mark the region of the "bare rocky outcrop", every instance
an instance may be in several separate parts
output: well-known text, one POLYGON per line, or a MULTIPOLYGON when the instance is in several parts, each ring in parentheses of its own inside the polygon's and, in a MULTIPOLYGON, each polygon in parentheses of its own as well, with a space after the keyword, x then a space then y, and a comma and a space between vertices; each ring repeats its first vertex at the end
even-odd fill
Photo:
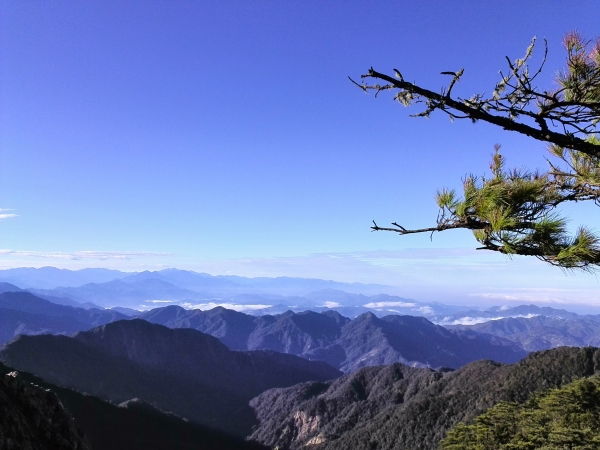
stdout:
POLYGON ((46 449, 67 450, 91 450, 91 446, 80 430, 64 408, 56 394, 51 391, 26 382, 19 378, 18 372, 11 372, 0 377, 0 442, 0 450, 42 450, 46 449))

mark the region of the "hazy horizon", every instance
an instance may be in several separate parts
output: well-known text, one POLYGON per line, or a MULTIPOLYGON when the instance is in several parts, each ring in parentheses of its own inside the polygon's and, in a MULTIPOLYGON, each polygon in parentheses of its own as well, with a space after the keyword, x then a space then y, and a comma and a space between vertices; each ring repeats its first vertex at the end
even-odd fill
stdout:
MULTIPOLYGON (((495 306, 516 306, 526 304, 531 304, 593 314, 600 314, 600 302, 596 301, 597 291, 593 285, 583 286, 577 278, 563 275, 565 279, 559 279, 557 283, 564 287, 553 287, 547 278, 546 283, 551 285, 544 288, 533 287, 547 269, 546 265, 539 261, 537 279, 531 280, 531 272, 521 274, 521 284, 508 287, 502 286, 502 279, 493 284, 494 272, 499 267, 493 262, 483 267, 479 261, 475 268, 482 274, 479 286, 472 284, 465 285, 458 277, 453 285, 446 281, 431 285, 437 271, 431 271, 436 262, 413 258, 410 265, 396 265, 407 275, 430 274, 428 287, 422 278, 415 280, 408 280, 404 285, 384 283, 366 279, 320 276, 314 271, 306 271, 300 274, 282 271, 278 274, 262 272, 258 273, 242 269, 235 273, 230 269, 236 266, 230 261, 225 261, 222 272, 209 269, 215 267, 214 261, 203 268, 168 267, 176 269, 205 273, 213 276, 232 275, 253 278, 261 277, 274 278, 278 276, 332 281, 344 283, 360 283, 365 285, 384 286, 383 288, 372 288, 362 291, 365 295, 373 295, 379 293, 394 295, 422 303, 437 302, 450 305, 471 306, 477 309, 495 306), (526 278, 530 282, 529 286, 525 284, 526 278)), ((128 273, 138 273, 147 270, 151 272, 159 271, 167 268, 128 270, 114 266, 105 265, 92 267, 59 267, 41 263, 37 268, 48 267, 71 270, 80 270, 88 268, 101 268, 117 270, 128 273)), ((529 259, 522 258, 518 261, 509 261, 510 267, 516 274, 523 269, 523 264, 529 264, 529 259)), ((442 266, 440 270, 456 270, 456 266, 442 266)), ((298 265, 300 269, 311 267, 310 261, 305 261, 305 266, 298 265)), ((276 269, 282 265, 275 262, 276 269)), ((0 271, 10 269, 4 266, 0 271)), ((342 258, 332 258, 337 261, 342 258)))

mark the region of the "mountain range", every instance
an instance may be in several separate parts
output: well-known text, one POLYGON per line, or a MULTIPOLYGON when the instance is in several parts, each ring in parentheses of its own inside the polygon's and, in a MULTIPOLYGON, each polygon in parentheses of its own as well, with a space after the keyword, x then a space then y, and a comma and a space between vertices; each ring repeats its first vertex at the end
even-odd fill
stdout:
POLYGON ((143 312, 121 308, 127 315, 114 310, 94 308, 85 309, 52 303, 17 287, 3 283, 0 290, 13 289, 0 294, 0 343, 6 342, 19 334, 71 334, 115 321, 131 318, 133 314, 151 322, 174 328, 193 328, 218 338, 230 348, 236 350, 266 349, 325 361, 347 373, 361 366, 397 362, 404 362, 410 365, 436 367, 440 365, 455 367, 480 358, 488 358, 506 362, 515 361, 526 353, 515 351, 515 346, 526 352, 557 347, 563 345, 596 345, 600 340, 600 316, 581 316, 567 311, 530 305, 498 310, 468 311, 445 317, 452 323, 480 314, 475 325, 445 325, 451 334, 423 318, 394 315, 379 318, 368 312, 352 320, 329 308, 319 313, 308 311, 297 313, 290 311, 282 314, 255 316, 217 307, 206 311, 185 309, 174 305, 143 312), (420 339, 417 347, 409 343, 419 332, 426 339, 420 339), (370 325, 360 326, 363 321, 370 325))
POLYGON ((392 290, 390 286, 371 284, 338 282, 329 280, 285 277, 270 278, 264 277, 250 278, 228 275, 214 276, 204 273, 174 269, 165 269, 160 271, 128 272, 104 269, 85 269, 73 271, 51 267, 37 268, 19 268, 0 270, 0 282, 11 283, 25 289, 41 289, 50 290, 57 289, 58 293, 62 287, 77 288, 90 284, 102 284, 114 281, 120 280, 126 283, 136 283, 151 280, 157 280, 189 291, 230 296, 242 294, 259 294, 289 296, 304 295, 311 292, 326 289, 336 289, 354 293, 377 293, 392 290))
POLYGON ((269 349, 277 352, 293 354, 312 360, 321 360, 348 373, 361 367, 399 362, 414 366, 448 367, 457 368, 469 362, 480 359, 491 359, 503 362, 515 362, 527 355, 522 349, 505 339, 463 330, 450 331, 421 317, 391 315, 380 318, 369 312, 351 320, 334 311, 319 313, 308 311, 297 313, 291 311, 278 315, 266 315, 255 317, 223 308, 215 308, 209 311, 187 310, 177 306, 168 306, 143 313, 139 318, 174 328, 193 328, 217 337, 230 348, 241 350, 269 349))
POLYGON ((595 317, 579 317, 573 318, 551 317, 541 315, 527 318, 519 317, 511 317, 481 323, 469 326, 461 325, 447 327, 453 329, 471 330, 476 332, 499 337, 512 341, 528 352, 564 346, 600 346, 600 320, 595 317))
MULTIPOLYGON (((0 292, 26 290, 53 303, 89 309, 118 308, 127 308, 128 315, 170 304, 205 310, 221 306, 255 315, 278 314, 291 310, 298 312, 306 310, 321 311, 334 310, 347 317, 354 318, 366 312, 372 312, 378 316, 384 316, 392 314, 422 316, 439 325, 470 325, 508 317, 532 317, 540 314, 548 317, 577 318, 583 317, 565 310, 527 305, 512 307, 502 306, 485 309, 443 304, 439 302, 425 303, 387 293, 391 288, 386 286, 336 282, 325 280, 294 278, 247 278, 235 276, 217 276, 175 269, 131 273, 99 269, 87 269, 75 271, 46 267, 41 269, 25 268, 0 270, 0 292)), ((596 321, 599 317, 586 317, 596 321)))
POLYGON ((113 322, 70 337, 46 335, 26 336, 22 335, 0 348, 0 361, 16 369, 33 373, 52 383, 86 392, 117 403, 138 397, 163 410, 171 411, 204 425, 244 435, 255 422, 247 401, 266 389, 278 386, 289 386, 308 380, 326 380, 338 377, 342 373, 322 362, 311 361, 295 356, 266 351, 242 352, 231 351, 216 338, 192 329, 171 329, 138 319, 113 322))
POLYGON ((8 341, 20 334, 32 335, 37 334, 67 334, 87 330, 93 327, 128 318, 129 317, 115 311, 100 309, 86 309, 56 304, 38 297, 26 291, 13 292, 0 292, 0 344, 8 341))
MULTIPOLYGON (((177 270, 128 274, 91 270, 76 274, 48 269, 11 272, 14 279, 35 275, 37 286, 0 281, 0 352, 1 370, 33 373, 0 380, 0 410, 24 419, 17 390, 37 406, 31 410, 32 418, 57 412, 57 423, 70 423, 55 406, 57 401, 18 380, 26 378, 57 393, 60 402, 85 432, 83 436, 73 424, 60 427, 83 449, 88 441, 95 448, 261 448, 298 449, 307 445, 326 448, 435 449, 448 430, 461 421, 468 422, 500 401, 524 402, 531 393, 600 372, 600 350, 584 346, 600 344, 600 315, 580 315, 566 310, 530 305, 492 307, 484 310, 433 303, 425 304, 388 294, 361 292, 345 292, 325 280, 225 278, 177 270), (71 286, 55 286, 51 281, 69 281, 71 286), (182 438, 171 439, 166 429, 182 438), (248 435, 254 443, 240 441, 248 435)), ((30 423, 22 420, 14 425, 25 431, 30 423)))

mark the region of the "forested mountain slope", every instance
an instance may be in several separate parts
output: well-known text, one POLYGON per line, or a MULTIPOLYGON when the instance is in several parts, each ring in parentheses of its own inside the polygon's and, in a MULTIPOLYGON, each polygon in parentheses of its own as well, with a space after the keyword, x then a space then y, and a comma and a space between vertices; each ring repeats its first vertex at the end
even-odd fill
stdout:
POLYGON ((15 439, 19 446, 14 448, 35 450, 47 448, 58 449, 88 450, 90 446, 94 450, 239 450, 259 450, 265 448, 257 444, 247 443, 242 440, 184 420, 177 416, 159 411, 148 404, 135 399, 116 405, 105 402, 96 397, 47 383, 41 379, 24 372, 17 373, 0 363, 0 418, 0 448, 7 449, 6 440, 10 438, 15 439))
POLYGON ((91 450, 91 446, 70 415, 64 408, 56 394, 21 380, 17 373, 4 370, 0 375, 0 448, 10 450, 14 449, 25 450, 47 449, 66 450, 91 450))
POLYGON ((250 437, 261 443, 283 449, 298 449, 309 443, 318 444, 320 450, 355 449, 435 449, 448 430, 461 421, 470 421, 500 401, 523 402, 534 392, 551 387, 557 387, 583 376, 589 376, 600 371, 600 350, 593 348, 562 348, 533 353, 518 363, 507 365, 484 360, 471 363, 456 371, 446 372, 412 368, 398 364, 365 368, 336 380, 323 383, 306 383, 289 388, 269 390, 251 401, 260 423, 250 437))
POLYGON ((441 444, 442 450, 517 449, 597 449, 600 445, 600 380, 595 376, 578 380, 559 388, 547 390, 534 395, 524 405, 512 402, 501 402, 476 419, 474 424, 468 425, 461 423, 451 430, 441 444))

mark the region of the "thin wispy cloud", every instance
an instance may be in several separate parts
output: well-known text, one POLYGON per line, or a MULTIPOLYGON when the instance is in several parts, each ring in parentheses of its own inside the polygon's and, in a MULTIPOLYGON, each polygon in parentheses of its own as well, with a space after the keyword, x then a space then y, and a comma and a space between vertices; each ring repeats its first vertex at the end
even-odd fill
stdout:
POLYGON ((569 304, 592 305, 597 306, 599 303, 598 290, 594 288, 574 288, 570 289, 560 288, 515 288, 500 290, 493 292, 482 292, 469 294, 469 297, 479 298, 493 302, 520 303, 543 304, 569 305, 569 304))
POLYGON ((84 260, 88 259, 99 260, 128 260, 139 257, 154 257, 169 256, 171 253, 149 252, 130 252, 108 251, 88 251, 66 252, 25 251, 5 249, 0 249, 0 255, 12 255, 26 257, 63 260, 84 260))
POLYGON ((338 308, 343 305, 340 304, 340 303, 333 301, 326 301, 322 304, 324 305, 317 305, 321 307, 332 308, 338 308))
POLYGON ((372 302, 365 304, 364 307, 369 308, 382 308, 395 307, 412 308, 418 306, 416 303, 398 302, 372 302))
POLYGON ((273 305, 259 304, 244 304, 222 303, 211 302, 207 303, 194 304, 189 302, 187 303, 182 303, 181 306, 187 309, 191 309, 208 310, 213 309, 217 307, 222 307, 227 309, 234 310, 239 312, 248 311, 256 311, 270 308, 273 305))
POLYGON ((0 220, 5 220, 3 219, 18 217, 18 215, 14 213, 9 213, 6 211, 13 211, 13 209, 4 209, 0 208, 0 220))
POLYGON ((437 323, 440 325, 475 325, 480 323, 484 323, 490 321, 494 321, 504 319, 508 317, 515 318, 525 318, 527 319, 539 316, 536 314, 528 314, 524 315, 523 314, 519 315, 508 316, 486 317, 472 317, 468 316, 453 320, 447 320, 445 319, 437 323))

